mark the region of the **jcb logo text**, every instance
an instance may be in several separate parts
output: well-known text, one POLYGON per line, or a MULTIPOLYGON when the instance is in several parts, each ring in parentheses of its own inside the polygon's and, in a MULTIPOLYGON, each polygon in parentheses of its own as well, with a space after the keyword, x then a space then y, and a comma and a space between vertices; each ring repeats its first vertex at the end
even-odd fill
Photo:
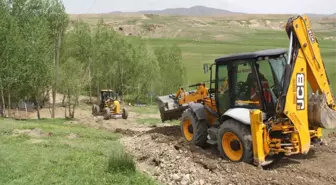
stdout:
POLYGON ((315 38, 312 30, 310 30, 312 29, 308 30, 308 34, 312 44, 313 43, 315 42, 315 38))
POLYGON ((305 108, 305 77, 303 73, 297 73, 296 80, 296 98, 297 110, 304 110, 305 108))

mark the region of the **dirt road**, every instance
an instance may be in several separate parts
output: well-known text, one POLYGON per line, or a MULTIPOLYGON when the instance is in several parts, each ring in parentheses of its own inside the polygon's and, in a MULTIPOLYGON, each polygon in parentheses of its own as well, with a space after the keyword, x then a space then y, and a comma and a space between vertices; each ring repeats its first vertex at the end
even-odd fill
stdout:
MULTIPOLYGON (((269 169, 260 169, 254 166, 242 163, 232 163, 220 158, 216 148, 208 148, 204 150, 194 146, 189 145, 181 138, 181 134, 179 126, 162 125, 159 122, 157 127, 151 127, 135 123, 137 118, 156 117, 152 114, 149 115, 130 112, 128 120, 104 120, 90 115, 90 107, 83 107, 76 110, 78 120, 71 123, 85 124, 97 128, 105 129, 122 134, 121 142, 125 146, 126 150, 136 158, 138 168, 144 172, 152 176, 160 182, 164 184, 198 185, 213 184, 259 184, 287 184, 300 185, 315 184, 324 185, 336 184, 336 134, 332 133, 326 139, 327 145, 323 145, 312 148, 308 155, 304 156, 297 156, 289 158, 284 158, 280 162, 269 169)), ((48 110, 42 110, 42 114, 49 114, 48 110)), ((58 110, 59 116, 64 115, 62 110, 58 110)))

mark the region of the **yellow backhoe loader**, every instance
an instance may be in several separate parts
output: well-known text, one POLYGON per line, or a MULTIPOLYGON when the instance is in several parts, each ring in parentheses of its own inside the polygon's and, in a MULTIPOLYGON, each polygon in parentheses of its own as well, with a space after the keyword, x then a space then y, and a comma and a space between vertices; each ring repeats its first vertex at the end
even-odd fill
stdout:
POLYGON ((219 151, 222 157, 225 157, 234 162, 243 162, 263 166, 268 165, 280 156, 288 156, 296 154, 307 154, 313 144, 321 143, 322 129, 336 129, 336 108, 327 74, 320 52, 319 43, 312 30, 309 19, 305 16, 297 16, 289 19, 285 27, 290 41, 289 49, 272 49, 253 52, 229 55, 216 59, 212 65, 204 65, 205 72, 210 71, 210 77, 209 88, 205 87, 204 83, 195 85, 199 87, 196 91, 185 92, 184 88, 180 88, 177 94, 157 97, 158 107, 160 111, 162 121, 180 119, 182 136, 188 141, 200 147, 209 144, 217 145, 219 151), (307 94, 310 87, 312 95, 307 94))

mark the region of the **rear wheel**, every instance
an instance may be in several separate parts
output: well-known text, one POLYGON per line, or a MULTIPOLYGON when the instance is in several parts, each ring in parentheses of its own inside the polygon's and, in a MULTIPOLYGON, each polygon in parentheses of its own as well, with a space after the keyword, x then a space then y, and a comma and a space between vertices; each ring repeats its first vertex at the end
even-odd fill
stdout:
POLYGON ((228 121, 224 121, 220 127, 218 134, 218 147, 221 156, 227 158, 231 161, 236 162, 245 162, 251 164, 252 164, 253 160, 252 142, 251 131, 249 126, 243 124, 243 123, 233 120, 226 120, 228 121))
POLYGON ((123 119, 127 119, 128 117, 128 110, 124 108, 123 107, 122 113, 122 117, 123 119))
POLYGON ((94 104, 92 107, 92 113, 93 115, 97 115, 99 113, 100 109, 98 105, 94 104))
POLYGON ((194 115, 190 109, 187 109, 182 115, 182 119, 180 124, 181 130, 183 136, 187 141, 192 143, 200 147, 204 147, 206 145, 207 137, 207 128, 208 128, 207 124, 205 120, 201 121, 197 120, 195 115, 194 115))

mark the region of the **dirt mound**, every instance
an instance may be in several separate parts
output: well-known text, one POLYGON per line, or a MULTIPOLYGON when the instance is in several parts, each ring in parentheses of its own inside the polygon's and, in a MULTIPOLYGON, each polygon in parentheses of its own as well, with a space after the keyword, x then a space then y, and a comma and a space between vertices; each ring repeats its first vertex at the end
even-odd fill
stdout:
POLYGON ((140 36, 142 34, 142 30, 136 25, 119 25, 115 27, 114 26, 114 30, 125 35, 133 35, 140 36))
POLYGON ((233 20, 228 22, 229 25, 242 27, 252 29, 267 29, 278 30, 282 30, 284 25, 284 22, 280 22, 268 20, 261 20, 251 19, 253 20, 241 21, 235 21, 233 20))
POLYGON ((146 30, 146 31, 153 32, 161 30, 160 29, 164 27, 164 25, 160 24, 146 24, 148 25, 144 25, 144 26, 146 30))
MULTIPOLYGON (((304 156, 297 156, 289 158, 284 158, 268 170, 259 169, 251 165, 240 163, 232 163, 226 160, 220 158, 216 148, 210 146, 206 150, 187 144, 181 136, 180 130, 178 126, 171 126, 167 127, 158 127, 141 133, 136 135, 126 136, 122 138, 122 142, 125 146, 127 151, 135 155, 138 163, 138 167, 150 175, 154 176, 157 180, 164 184, 191 184, 195 185, 208 184, 336 184, 336 173, 334 169, 336 147, 331 145, 323 145, 313 148, 309 154, 304 156)), ((328 142, 335 138, 327 138, 328 142)))

